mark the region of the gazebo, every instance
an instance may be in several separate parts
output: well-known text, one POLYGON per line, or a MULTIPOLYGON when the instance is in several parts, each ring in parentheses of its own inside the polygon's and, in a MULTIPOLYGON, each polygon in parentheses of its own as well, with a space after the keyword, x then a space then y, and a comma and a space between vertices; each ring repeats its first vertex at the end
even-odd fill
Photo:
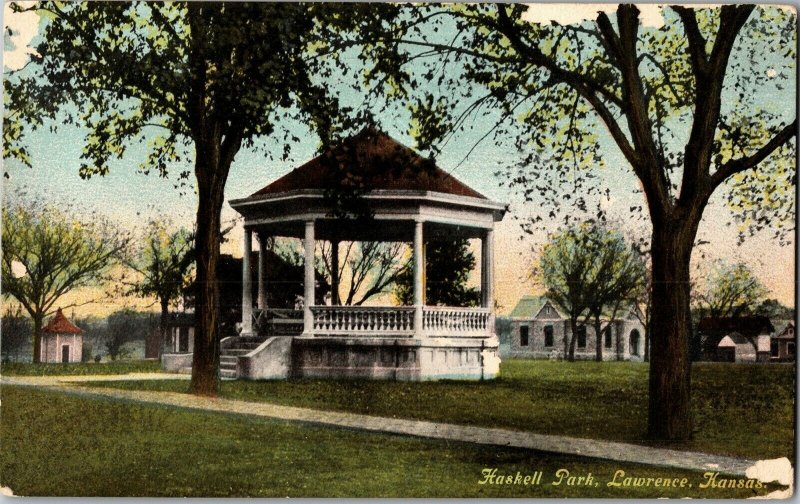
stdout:
POLYGON ((223 377, 258 378, 303 377, 362 377, 405 380, 456 379, 491 379, 499 371, 498 340, 494 332, 493 295, 493 225, 503 218, 507 206, 487 199, 412 150, 372 127, 366 129, 247 197, 230 201, 231 206, 244 217, 242 316, 242 335, 221 341, 221 372, 223 377), (387 241, 412 243, 413 255, 413 306, 343 306, 322 304, 315 297, 314 251, 317 240, 326 240, 332 243, 332 290, 339 289, 338 245, 339 241, 387 241), (430 239, 481 239, 481 307, 428 306, 425 301, 425 242, 430 239), (273 310, 266 304, 269 275, 264 266, 267 240, 272 237, 292 237, 304 240, 304 297, 301 311, 273 310), (357 195, 351 200, 362 207, 369 216, 354 217, 336 210, 334 202, 348 191, 357 195), (254 305, 250 260, 254 233, 259 245, 256 301, 254 305))
POLYGON ((76 326, 65 317, 60 307, 53 318, 42 329, 40 349, 40 362, 47 363, 55 363, 59 362, 64 363, 81 362, 82 352, 82 330, 76 326))

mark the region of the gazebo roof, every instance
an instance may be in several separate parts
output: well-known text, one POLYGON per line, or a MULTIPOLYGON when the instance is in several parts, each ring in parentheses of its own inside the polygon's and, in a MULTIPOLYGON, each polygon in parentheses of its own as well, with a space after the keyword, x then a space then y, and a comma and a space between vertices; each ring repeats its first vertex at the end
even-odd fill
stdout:
POLYGON ((70 322, 63 314, 61 309, 59 308, 54 316, 46 326, 42 328, 42 332, 46 333, 61 334, 78 334, 82 333, 82 330, 70 322))
POLYGON ((483 195, 463 183, 414 151, 373 127, 367 127, 359 133, 345 140, 340 144, 331 148, 256 192, 251 197, 303 190, 323 190, 337 183, 347 187, 374 190, 393 190, 426 191, 484 199, 483 195))
POLYGON ((486 198, 414 151, 374 128, 370 127, 347 139, 246 198, 229 200, 231 207, 245 217, 245 227, 265 235, 303 238, 305 222, 314 221, 317 240, 406 241, 413 238, 415 222, 424 222, 426 236, 445 238, 479 238, 503 218, 508 206, 486 198))

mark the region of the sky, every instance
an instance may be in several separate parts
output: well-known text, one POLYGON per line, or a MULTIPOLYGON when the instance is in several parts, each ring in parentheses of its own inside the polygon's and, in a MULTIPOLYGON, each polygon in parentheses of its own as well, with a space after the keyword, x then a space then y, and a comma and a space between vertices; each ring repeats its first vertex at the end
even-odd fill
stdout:
MULTIPOLYGON (((22 190, 38 193, 59 202, 71 201, 103 212, 125 229, 140 227, 149 215, 166 214, 177 224, 192 227, 196 202, 192 190, 177 190, 175 174, 165 178, 140 173, 135 169, 144 157, 145 149, 134 145, 121 161, 115 162, 109 175, 83 180, 77 175, 85 130, 62 126, 55 135, 45 128, 30 135, 28 141, 34 168, 27 168, 12 160, 5 166, 11 177, 4 181, 3 190, 7 194, 22 190)), ((517 220, 537 213, 537 204, 525 204, 520 196, 503 185, 504 179, 494 176, 497 170, 517 163, 519 155, 511 144, 496 146, 491 142, 483 142, 464 160, 464 154, 485 132, 485 122, 477 121, 449 142, 437 159, 438 165, 489 198, 510 204, 510 211, 495 230, 495 250, 501 251, 495 265, 496 295, 500 313, 509 313, 522 295, 542 291, 529 274, 536 261, 535 251, 547 240, 546 232, 525 236, 521 231, 517 220)), ((770 291, 770 295, 791 306, 794 302, 795 282, 794 243, 781 247, 764 231, 738 247, 735 227, 725 226, 731 216, 718 190, 706 212, 698 237, 711 243, 693 256, 694 274, 701 278, 714 259, 747 263, 770 291)), ((244 149, 237 154, 226 189, 226 200, 246 197, 315 155, 318 141, 302 124, 289 124, 288 128, 304 139, 292 149, 290 162, 270 161, 260 152, 244 149)), ((624 158, 605 132, 601 130, 600 145, 605 167, 600 171, 612 197, 602 203, 616 221, 632 227, 627 208, 643 203, 643 196, 632 191, 639 185, 624 158)), ((38 31, 38 18, 34 15, 11 14, 7 2, 4 9, 4 23, 12 29, 12 35, 5 40, 4 63, 6 70, 20 68, 25 64, 38 31)), ((597 10, 615 8, 604 4, 564 7, 552 4, 532 7, 527 18, 530 22, 545 22, 552 19, 564 23, 571 23, 594 17, 597 10)), ((765 105, 794 114, 795 86, 793 81, 787 90, 763 97, 765 105)), ((408 122, 384 115, 380 127, 400 142, 413 146, 413 140, 408 134, 408 122)), ((138 302, 125 298, 76 308, 77 315, 102 314, 138 302)), ((664 23, 658 5, 642 6, 644 24, 656 27, 664 23)), ((241 227, 238 223, 229 242, 223 245, 223 252, 241 256, 241 227)), ((233 220, 238 216, 226 202, 222 220, 233 220)), ((638 224, 640 233, 649 233, 648 225, 638 224)), ((177 174, 188 166, 173 168, 172 173, 177 174)), ((275 149, 268 141, 262 147, 275 149)), ((556 231, 554 223, 547 231, 556 231)), ((784 69, 794 75, 793 69, 784 69)))

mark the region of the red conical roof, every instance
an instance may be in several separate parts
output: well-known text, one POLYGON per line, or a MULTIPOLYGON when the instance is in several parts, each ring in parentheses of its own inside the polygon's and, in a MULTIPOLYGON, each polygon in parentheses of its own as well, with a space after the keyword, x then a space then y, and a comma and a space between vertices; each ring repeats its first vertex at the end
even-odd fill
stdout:
POLYGON ((59 308, 56 314, 42 330, 41 332, 59 334, 78 334, 82 333, 82 330, 70 322, 63 314, 61 309, 59 308))

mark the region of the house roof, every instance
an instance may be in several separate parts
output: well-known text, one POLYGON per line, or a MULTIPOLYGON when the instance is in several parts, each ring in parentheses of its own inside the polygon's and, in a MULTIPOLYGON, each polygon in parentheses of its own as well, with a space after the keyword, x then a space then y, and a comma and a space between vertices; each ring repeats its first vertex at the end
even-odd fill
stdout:
POLYGON ((339 186, 363 190, 403 190, 436 192, 485 199, 487 198, 440 168, 431 160, 423 157, 372 126, 367 128, 326 151, 254 193, 251 197, 303 190, 324 190, 339 186))
POLYGON ((773 325, 775 328, 774 338, 787 339, 796 339, 796 333, 794 330, 794 321, 790 320, 774 320, 773 325), (789 329, 792 329, 791 334, 787 334, 789 329))
POLYGON ((737 332, 745 336, 756 336, 760 334, 770 334, 774 332, 774 327, 768 318, 764 316, 746 316, 744 317, 727 317, 715 318, 707 317, 702 319, 698 325, 698 331, 702 333, 711 334, 725 334, 737 332))
POLYGON ((82 330, 70 322, 63 314, 61 308, 59 308, 54 316, 46 326, 42 328, 42 332, 56 334, 78 334, 82 333, 82 330))
POLYGON ((528 295, 524 295, 518 302, 512 311, 509 317, 516 318, 534 318, 535 316, 541 309, 547 301, 547 298, 543 296, 528 295))

